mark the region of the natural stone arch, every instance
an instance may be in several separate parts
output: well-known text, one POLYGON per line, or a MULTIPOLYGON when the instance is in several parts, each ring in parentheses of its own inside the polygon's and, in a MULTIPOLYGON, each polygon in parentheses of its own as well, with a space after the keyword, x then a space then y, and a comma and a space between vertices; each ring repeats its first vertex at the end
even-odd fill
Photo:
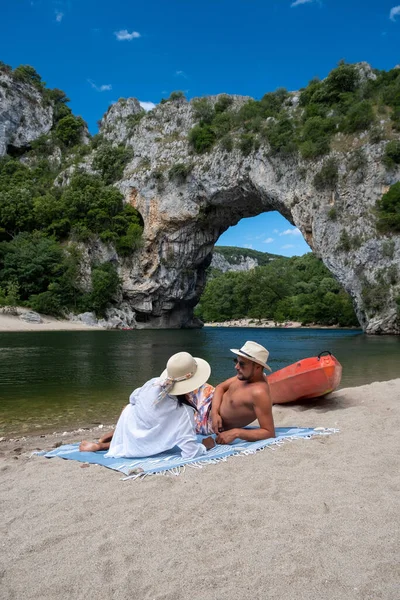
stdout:
MULTIPOLYGON (((316 190, 314 178, 326 160, 304 161, 297 155, 271 157, 265 145, 245 156, 237 147, 228 153, 218 144, 208 154, 194 155, 188 140, 188 132, 196 122, 192 103, 180 100, 160 105, 145 117, 130 132, 125 123, 126 101, 121 110, 117 102, 102 121, 102 133, 112 141, 128 143, 133 148, 134 158, 125 170, 123 179, 117 184, 127 201, 140 211, 145 223, 143 248, 130 259, 120 264, 120 273, 123 280, 123 298, 135 311, 139 327, 181 327, 196 326, 191 313, 200 296, 205 283, 205 269, 209 265, 214 244, 223 231, 243 218, 274 210, 279 212, 300 230, 312 250, 352 296, 360 323, 368 333, 400 333, 400 328, 395 298, 400 292, 398 284, 388 285, 388 294, 381 308, 369 312, 364 303, 365 287, 379 286, 389 268, 398 268, 400 256, 400 237, 392 237, 393 249, 391 258, 383 250, 385 239, 377 236, 373 211, 376 201, 399 177, 399 172, 387 172, 381 161, 385 143, 363 145, 365 160, 362 176, 348 168, 350 151, 332 151, 331 156, 337 160, 339 177, 334 189, 316 190), (359 240, 350 251, 341 249, 343 230, 349 238, 359 240)), ((234 97, 233 109, 244 103, 248 98, 234 97)), ((131 114, 141 109, 131 100, 131 114)))

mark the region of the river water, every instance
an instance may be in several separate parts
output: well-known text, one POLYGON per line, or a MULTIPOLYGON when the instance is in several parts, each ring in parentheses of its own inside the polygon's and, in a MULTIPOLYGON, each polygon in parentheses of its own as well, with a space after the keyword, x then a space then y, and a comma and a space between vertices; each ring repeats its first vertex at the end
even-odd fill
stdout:
POLYGON ((330 350, 343 365, 342 387, 350 387, 400 377, 400 336, 368 337, 358 330, 305 329, 216 328, 211 327, 198 330, 150 330, 18 333, 0 333, 0 435, 17 435, 67 430, 79 426, 93 426, 97 424, 115 422, 131 391, 164 370, 166 361, 173 353, 184 350, 208 360, 212 367, 211 383, 215 384, 235 374, 229 348, 240 348, 246 340, 255 340, 270 350, 270 364, 273 372, 304 357, 313 356, 324 350, 330 350))

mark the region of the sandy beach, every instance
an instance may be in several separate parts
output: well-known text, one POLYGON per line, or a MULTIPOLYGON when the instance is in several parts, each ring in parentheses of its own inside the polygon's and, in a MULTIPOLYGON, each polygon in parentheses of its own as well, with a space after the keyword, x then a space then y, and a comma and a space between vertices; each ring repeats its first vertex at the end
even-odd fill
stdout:
POLYGON ((20 319, 20 315, 25 310, 18 309, 18 314, 15 315, 7 314, 0 312, 0 332, 28 332, 33 331, 37 332, 42 331, 61 331, 78 330, 82 331, 89 330, 98 330, 105 331, 101 327, 85 325, 83 322, 76 322, 63 319, 59 319, 46 315, 40 315, 42 319, 42 322, 27 322, 20 319))
POLYGON ((270 598, 321 600, 396 600, 399 596, 399 521, 400 379, 340 390, 326 399, 302 405, 274 406, 276 426, 290 425, 340 428, 340 432, 329 436, 288 442, 278 448, 196 469, 187 468, 181 476, 153 476, 140 481, 121 481, 119 474, 101 467, 81 465, 76 462, 30 456, 32 449, 50 449, 54 444, 98 436, 101 430, 0 441, 0 501, 2 508, 1 536, 0 597, 5 600, 76 600, 103 597, 118 600, 218 600, 263 600, 270 598))

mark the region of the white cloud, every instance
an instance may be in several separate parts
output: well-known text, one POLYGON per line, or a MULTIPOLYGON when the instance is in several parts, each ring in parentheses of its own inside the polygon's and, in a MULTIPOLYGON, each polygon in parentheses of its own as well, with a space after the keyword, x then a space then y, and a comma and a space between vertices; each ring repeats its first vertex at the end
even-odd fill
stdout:
POLYGON ((282 250, 284 249, 288 249, 296 247, 292 244, 285 244, 287 245, 283 245, 281 248, 282 250))
POLYGON ((141 37, 141 35, 139 32, 133 31, 130 33, 125 29, 126 30, 121 30, 114 33, 118 41, 131 41, 132 39, 136 39, 141 37))
POLYGON ((175 73, 175 76, 179 77, 183 77, 183 78, 187 79, 187 76, 185 72, 181 70, 177 70, 175 73))
POLYGON ((273 242, 274 240, 275 239, 270 237, 266 239, 262 242, 268 244, 273 242))
POLYGON ((278 234, 279 232, 279 230, 278 229, 274 229, 273 232, 273 233, 278 234))
POLYGON ((251 244, 246 244, 244 247, 248 249, 253 249, 253 245, 251 244))
POLYGON ((400 15, 400 5, 399 5, 392 8, 391 7, 390 14, 390 20, 394 21, 396 20, 395 17, 400 15))
POLYGON ((315 0, 296 0, 289 6, 294 7, 308 3, 311 3, 315 0))
POLYGON ((112 85, 110 84, 104 84, 100 86, 98 86, 90 79, 88 79, 88 81, 92 88, 96 90, 97 92, 101 92, 108 91, 112 90, 112 85))
POLYGON ((147 112, 155 108, 156 104, 152 103, 154 102, 146 101, 140 101, 140 106, 147 112))
POLYGON ((279 234, 281 236, 286 235, 290 235, 297 236, 302 234, 298 228, 293 228, 295 229, 288 229, 284 231, 279 234))
POLYGON ((55 13, 56 17, 55 17, 57 22, 61 22, 64 16, 64 13, 60 11, 56 10, 55 13))

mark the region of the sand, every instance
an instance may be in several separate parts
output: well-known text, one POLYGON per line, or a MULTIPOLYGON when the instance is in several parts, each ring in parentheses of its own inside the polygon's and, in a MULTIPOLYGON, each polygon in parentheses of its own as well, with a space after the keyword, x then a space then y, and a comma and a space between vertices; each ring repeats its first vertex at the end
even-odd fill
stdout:
POLYGON ((179 477, 155 476, 139 481, 121 481, 118 473, 96 466, 85 467, 73 461, 28 456, 33 448, 51 448, 58 439, 69 441, 91 436, 92 432, 0 442, 0 501, 2 508, 1 535, 0 598, 10 600, 83 600, 100 597, 115 600, 263 600, 271 598, 286 600, 397 600, 399 596, 399 519, 400 379, 337 391, 330 398, 306 405, 274 406, 276 425, 340 427, 340 434, 288 442, 278 448, 197 469, 188 469, 179 477))
POLYGON ((88 326, 81 322, 75 322, 67 320, 53 318, 55 317, 41 315, 43 322, 39 323, 31 322, 26 322, 20 319, 19 315, 12 315, 0 313, 0 332, 6 332, 57 331, 80 330, 80 331, 89 330, 104 330, 103 328, 96 326, 88 326))

